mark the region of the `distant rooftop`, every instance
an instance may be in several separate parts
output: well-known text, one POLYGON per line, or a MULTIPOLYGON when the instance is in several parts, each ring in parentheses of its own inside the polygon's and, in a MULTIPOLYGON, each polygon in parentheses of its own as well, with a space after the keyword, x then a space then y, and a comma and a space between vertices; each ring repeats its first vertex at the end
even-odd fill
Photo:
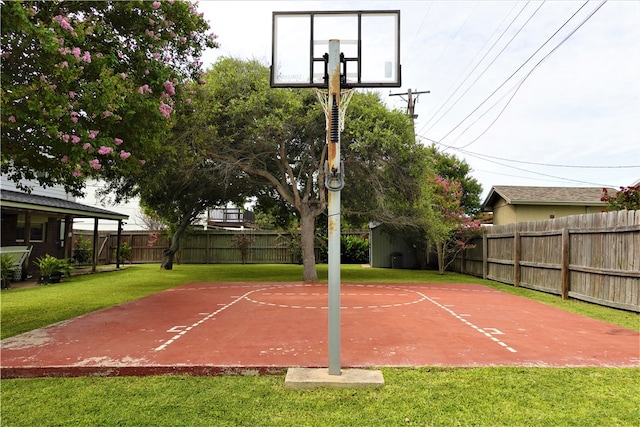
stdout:
MULTIPOLYGON (((504 199, 508 204, 517 205, 585 205, 592 206, 605 205, 606 203, 600 200, 603 194, 603 187, 546 187, 524 186, 501 186, 493 186, 481 208, 486 211, 491 211, 498 198, 504 199)), ((606 189, 612 193, 618 190, 611 188, 606 189)))

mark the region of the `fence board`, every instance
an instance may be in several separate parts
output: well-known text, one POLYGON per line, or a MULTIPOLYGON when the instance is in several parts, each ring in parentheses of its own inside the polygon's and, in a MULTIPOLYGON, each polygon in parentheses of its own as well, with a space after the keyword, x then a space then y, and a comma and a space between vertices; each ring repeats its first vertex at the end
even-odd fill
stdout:
POLYGON ((549 220, 488 227, 481 238, 476 240, 475 257, 465 255, 465 273, 480 276, 493 280, 556 294, 618 308, 640 312, 640 211, 618 211, 613 212, 571 216, 549 220), (472 260, 485 266, 474 268, 472 260), (481 261, 478 254, 482 254, 481 261))

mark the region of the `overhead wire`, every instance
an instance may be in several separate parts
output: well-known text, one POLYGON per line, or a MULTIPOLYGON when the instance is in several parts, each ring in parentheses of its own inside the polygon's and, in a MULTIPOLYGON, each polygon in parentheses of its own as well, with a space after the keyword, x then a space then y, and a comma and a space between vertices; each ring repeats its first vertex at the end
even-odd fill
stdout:
POLYGON ((486 158, 516 163, 538 166, 565 168, 592 169, 613 169, 636 168, 640 168, 640 165, 578 165, 556 164, 524 161, 493 156, 474 152, 442 143, 431 140, 430 141, 438 145, 458 151, 462 153, 482 158, 486 158))
MULTIPOLYGON (((587 181, 579 180, 557 176, 540 172, 533 171, 526 169, 502 163, 475 155, 474 154, 466 153, 468 156, 477 158, 481 160, 501 166, 537 175, 548 177, 565 181, 586 184, 600 186, 612 186, 609 184, 595 183, 587 181)), ((441 142, 430 139, 421 135, 417 135, 420 137, 437 144, 441 142)))
MULTIPOLYGON (((426 10, 422 20, 409 47, 406 51, 405 55, 400 62, 407 68, 411 61, 405 61, 407 56, 409 52, 412 52, 412 49, 416 41, 420 35, 422 31, 422 29, 431 9, 432 3, 430 2, 426 10)), ((408 58, 412 59, 416 57, 416 55, 412 55, 408 58)))
POLYGON ((545 46, 568 24, 589 2, 588 0, 568 19, 531 55, 502 83, 489 95, 470 113, 440 139, 443 140, 449 136, 474 114, 492 97, 514 77, 541 49, 545 46))
MULTIPOLYGON (((604 0, 566 36, 550 51, 538 62, 531 69, 520 81, 515 87, 511 96, 500 112, 484 131, 477 137, 468 143, 458 148, 465 148, 471 145, 480 139, 497 121, 502 115, 524 83, 538 67, 540 65, 561 46, 599 10, 608 0, 604 0)), ((472 126, 476 123, 490 111, 496 105, 505 97, 503 97, 472 123, 459 135, 456 141, 472 126)))
MULTIPOLYGON (((518 4, 517 1, 498 25, 490 37, 488 37, 486 41, 473 58, 468 63, 461 73, 453 81, 452 85, 443 92, 444 95, 435 102, 434 105, 440 104, 441 100, 445 98, 452 88, 460 78, 468 70, 471 65, 475 63, 477 58, 484 50, 487 45, 493 37, 499 30, 508 17, 518 4)), ((471 70, 452 94, 448 96, 448 97, 440 107, 421 129, 423 129, 447 103, 452 96, 456 93, 459 88, 468 78, 482 62, 488 53, 492 50, 495 45, 502 37, 506 29, 505 29, 502 34, 498 37, 494 43, 487 51, 483 57, 476 63, 475 67, 471 70)), ((507 27, 507 29, 511 26, 529 2, 529 0, 523 7, 518 14, 507 27)), ((431 111, 426 114, 431 116, 431 111)))
MULTIPOLYGON (((527 2, 507 26, 481 59, 477 63, 474 68, 470 71, 464 79, 456 88, 447 99, 425 124, 421 127, 420 131, 423 131, 426 126, 430 123, 447 104, 481 64, 488 55, 520 16, 529 3, 527 2)), ((430 130, 462 99, 477 82, 494 63, 525 27, 540 9, 545 2, 543 1, 539 6, 521 27, 517 31, 501 50, 461 95, 443 114, 433 125, 426 130, 427 133, 430 130)))
POLYGON ((442 57, 453 43, 453 42, 461 31, 467 24, 477 8, 480 2, 478 1, 470 13, 466 18, 464 22, 458 28, 455 34, 451 37, 449 42, 445 48, 439 54, 437 59, 433 62, 431 66, 425 73, 423 78, 420 82, 418 86, 420 86, 424 81, 429 74, 439 62, 442 57))

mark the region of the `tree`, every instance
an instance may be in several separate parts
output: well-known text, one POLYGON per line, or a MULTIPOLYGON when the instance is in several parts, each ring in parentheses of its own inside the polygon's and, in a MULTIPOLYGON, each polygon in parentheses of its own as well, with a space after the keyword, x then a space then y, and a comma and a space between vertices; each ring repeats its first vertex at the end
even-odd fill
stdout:
MULTIPOLYGON (((184 102, 177 110, 175 124, 164 145, 156 151, 147 163, 149 167, 144 172, 112 180, 106 190, 117 194, 116 201, 134 195, 138 195, 145 212, 151 212, 166 226, 170 239, 170 246, 164 249, 161 269, 172 270, 174 255, 179 250, 181 238, 202 212, 209 207, 223 205, 229 202, 241 203, 244 199, 242 181, 237 174, 237 170, 214 160, 198 150, 191 129, 199 125, 199 112, 190 103, 184 102)), ((196 93, 193 88, 188 92, 196 93)))
POLYGON ((194 130, 202 148, 211 159, 239 170, 254 187, 275 189, 275 194, 298 212, 302 237, 303 267, 303 278, 307 281, 317 281, 314 251, 314 232, 315 218, 325 211, 326 201, 322 165, 326 157, 324 116, 312 91, 272 90, 269 86, 269 70, 256 61, 242 61, 230 58, 224 58, 216 63, 204 78, 207 83, 204 96, 198 97, 203 126, 194 130))
POLYGON ((1 171, 18 184, 21 179, 36 179, 44 186, 60 184, 70 193, 81 196, 85 177, 103 177, 109 179, 138 172, 154 151, 161 145, 170 126, 174 103, 184 95, 183 84, 191 79, 198 79, 200 71, 199 57, 206 47, 216 47, 215 35, 205 35, 209 27, 192 3, 179 0, 162 2, 18 1, 1 4, 2 85, 1 120, 3 146, 1 171))
MULTIPOLYGON (((193 99, 201 115, 200 126, 192 128, 193 137, 211 159, 239 170, 254 189, 251 195, 270 196, 278 202, 264 205, 280 210, 283 202, 294 210, 299 221, 303 259, 303 279, 308 282, 317 280, 314 248, 316 219, 326 211, 326 194, 323 166, 327 156, 325 116, 313 90, 273 89, 269 88, 269 70, 258 62, 224 58, 217 62, 204 78, 207 84, 199 89, 200 94, 193 99)), ((347 186, 343 191, 354 196, 352 212, 362 214, 376 210, 366 201, 372 181, 376 183, 377 197, 384 193, 382 184, 393 182, 388 178, 373 179, 380 173, 391 174, 397 162, 390 160, 396 157, 395 150, 410 133, 397 127, 410 126, 410 122, 399 114, 391 114, 380 102, 376 94, 355 94, 351 104, 361 105, 360 113, 348 118, 344 134, 344 161, 347 168, 347 186), (366 144, 376 145, 375 149, 368 150, 366 144)), ((396 182, 396 191, 402 191, 402 185, 396 182)), ((351 204, 343 197, 343 206, 351 204)), ((282 218, 285 223, 289 221, 284 214, 282 218)))
POLYGON ((430 159, 433 171, 437 176, 448 181, 459 183, 462 191, 460 200, 461 206, 465 214, 474 217, 480 212, 481 205, 480 196, 482 192, 482 187, 474 177, 470 176, 471 168, 466 161, 459 159, 455 155, 443 153, 437 149, 435 145, 431 145, 427 150, 427 154, 430 159))
POLYGON ((615 193, 615 195, 610 195, 607 188, 602 188, 603 194, 600 200, 607 203, 606 209, 607 211, 626 210, 640 210, 640 186, 636 185, 637 186, 620 187, 620 190, 615 193))
POLYGON ((453 261, 458 253, 468 248, 472 247, 468 241, 481 229, 480 221, 472 219, 464 212, 463 199, 463 189, 460 183, 446 179, 437 175, 428 180, 426 191, 431 197, 424 197, 422 203, 428 203, 423 208, 426 212, 425 229, 426 238, 436 246, 439 273, 444 274, 445 270, 453 261))

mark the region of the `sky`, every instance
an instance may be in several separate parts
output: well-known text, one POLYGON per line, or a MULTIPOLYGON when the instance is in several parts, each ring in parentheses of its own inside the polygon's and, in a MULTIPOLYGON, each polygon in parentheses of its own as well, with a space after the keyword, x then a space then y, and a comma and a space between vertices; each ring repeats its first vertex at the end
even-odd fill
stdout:
POLYGON ((418 140, 465 160, 472 168, 471 174, 483 187, 483 201, 493 185, 621 187, 631 185, 640 178, 640 1, 530 1, 201 1, 198 7, 217 35, 220 48, 208 51, 203 59, 205 69, 222 56, 257 60, 271 66, 272 11, 371 10, 401 10, 400 59, 402 70, 402 87, 377 89, 389 109, 407 110, 407 97, 388 95, 394 93, 431 91, 418 96, 415 106, 415 127, 418 140))

